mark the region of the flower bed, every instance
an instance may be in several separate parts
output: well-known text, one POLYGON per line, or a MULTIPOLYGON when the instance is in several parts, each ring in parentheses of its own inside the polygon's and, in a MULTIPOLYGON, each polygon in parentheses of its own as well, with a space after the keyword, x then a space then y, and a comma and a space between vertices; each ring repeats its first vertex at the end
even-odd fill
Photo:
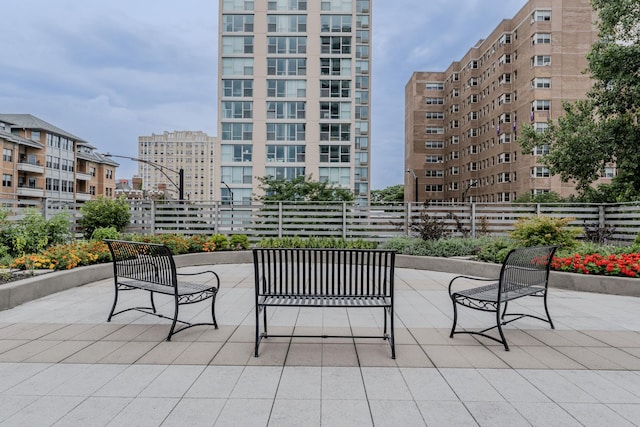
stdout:
POLYGON ((561 271, 594 275, 637 277, 640 275, 640 253, 630 253, 628 254, 613 254, 605 256, 598 254, 590 254, 586 255, 576 254, 572 256, 561 258, 555 257, 552 262, 552 269, 561 271))

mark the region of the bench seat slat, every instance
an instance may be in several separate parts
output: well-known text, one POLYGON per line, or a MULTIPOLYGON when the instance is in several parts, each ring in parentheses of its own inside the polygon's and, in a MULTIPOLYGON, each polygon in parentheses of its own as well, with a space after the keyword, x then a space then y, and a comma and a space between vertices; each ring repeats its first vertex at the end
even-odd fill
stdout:
POLYGON ((301 296, 293 296, 280 295, 276 296, 264 296, 259 302, 260 305, 278 306, 303 306, 326 307, 387 307, 391 306, 390 298, 382 297, 341 297, 301 296))
MULTIPOLYGON (((460 296, 480 301, 493 302, 498 302, 499 283, 498 282, 466 290, 456 291, 453 296, 460 296)), ((544 286, 530 286, 518 287, 517 285, 513 285, 508 291, 503 291, 501 298, 500 298, 502 302, 510 301, 524 296, 533 295, 545 291, 544 286)))

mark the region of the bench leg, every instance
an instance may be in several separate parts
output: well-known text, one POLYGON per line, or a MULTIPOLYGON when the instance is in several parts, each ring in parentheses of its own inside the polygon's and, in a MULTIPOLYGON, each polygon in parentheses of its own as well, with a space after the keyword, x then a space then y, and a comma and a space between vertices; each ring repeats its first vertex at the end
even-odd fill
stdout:
MULTIPOLYGON (((505 337, 502 328, 502 322, 500 312, 500 307, 499 305, 496 309, 496 314, 497 328, 503 344, 505 349, 505 351, 509 351, 509 349, 506 338, 505 337)), ((503 313, 506 311, 506 303, 505 306, 503 313)))
POLYGON ((455 299, 452 298, 453 306, 453 323, 450 334, 450 338, 453 338, 454 335, 457 322, 458 313, 457 310, 457 304, 455 300, 455 299))
MULTIPOLYGON (((392 359, 396 359, 395 348, 394 326, 394 314, 393 307, 389 307, 389 314, 390 320, 389 318, 390 324, 390 333, 389 337, 390 342, 392 359)), ((385 318, 385 324, 386 322, 386 316, 385 318)))
POLYGON ((115 291, 113 304, 107 320, 107 322, 110 322, 113 315, 114 314, 118 299, 118 295, 119 291, 117 283, 115 286, 115 291))
POLYGON ((215 329, 218 329, 218 326, 215 314, 215 307, 216 295, 214 294, 212 298, 211 312, 212 316, 212 321, 214 325, 215 329))
POLYGON ((166 341, 171 341, 171 338, 174 333, 175 328, 177 323, 179 311, 179 307, 178 298, 179 297, 175 296, 175 300, 174 313, 173 321, 166 341))
POLYGON ((152 311, 154 313, 156 313, 156 309, 154 299, 154 292, 152 291, 150 291, 150 299, 152 311))
MULTIPOLYGON (((260 336, 260 313, 261 307, 257 304, 256 303, 255 310, 255 324, 256 322, 255 331, 255 346, 254 357, 258 357, 259 355, 259 346, 261 337, 260 336)), ((264 309, 266 312, 266 308, 261 308, 264 309)))
POLYGON ((547 293, 545 290, 544 297, 544 306, 548 321, 550 325, 551 329, 555 329, 554 325, 550 316, 550 315, 547 304, 547 293))

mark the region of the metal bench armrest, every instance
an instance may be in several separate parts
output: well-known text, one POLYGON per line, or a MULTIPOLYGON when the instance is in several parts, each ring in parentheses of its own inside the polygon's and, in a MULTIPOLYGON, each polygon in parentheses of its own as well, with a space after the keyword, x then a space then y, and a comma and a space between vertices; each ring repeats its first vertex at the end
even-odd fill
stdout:
POLYGON ((452 287, 454 282, 458 279, 465 279, 479 281, 495 281, 499 279, 493 278, 483 278, 471 276, 460 275, 453 278, 452 278, 448 286, 448 289, 449 295, 452 295, 452 287))

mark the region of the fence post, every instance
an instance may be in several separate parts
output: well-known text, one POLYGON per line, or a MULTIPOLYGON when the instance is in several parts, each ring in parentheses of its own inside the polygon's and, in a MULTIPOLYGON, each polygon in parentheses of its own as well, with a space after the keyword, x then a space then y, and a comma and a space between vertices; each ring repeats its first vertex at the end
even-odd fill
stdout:
POLYGON ((541 206, 538 202, 536 205, 536 216, 540 216, 541 210, 541 206))
POLYGON ((151 231, 151 235, 155 235, 156 230, 155 227, 156 207, 155 200, 151 200, 151 205, 150 209, 151 213, 151 225, 150 229, 151 231))
POLYGON ((343 201, 343 225, 342 229, 343 229, 342 235, 343 239, 345 239, 346 241, 347 235, 347 213, 346 202, 343 201))
POLYGON ((404 214, 405 219, 404 224, 404 228, 407 236, 409 237, 410 235, 410 224, 411 206, 411 202, 408 202, 405 206, 405 216, 404 214))
POLYGON ((476 203, 472 201, 471 206, 471 233, 471 237, 474 238, 476 237, 476 203))
POLYGON ((604 205, 600 204, 598 207, 599 209, 598 226, 600 230, 604 230, 606 226, 606 221, 604 205))
POLYGON ((214 219, 215 217, 214 226, 214 231, 213 229, 214 234, 218 234, 220 219, 221 212, 220 207, 221 202, 214 202, 214 219))
POLYGON ((278 237, 281 238, 283 237, 283 206, 281 200, 278 204, 278 237))
POLYGON ((42 217, 46 220, 48 220, 48 199, 45 197, 43 197, 42 200, 41 208, 42 212, 41 211, 42 217))

